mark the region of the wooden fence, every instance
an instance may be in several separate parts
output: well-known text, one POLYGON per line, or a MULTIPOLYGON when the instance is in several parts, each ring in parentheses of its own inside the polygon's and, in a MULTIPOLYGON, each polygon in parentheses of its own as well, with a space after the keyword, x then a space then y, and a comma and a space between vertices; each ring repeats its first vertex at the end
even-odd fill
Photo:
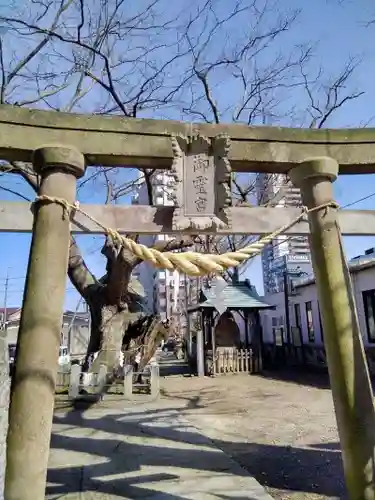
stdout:
POLYGON ((63 391, 63 390, 68 388, 70 384, 71 371, 69 367, 69 370, 60 371, 57 373, 56 386, 57 390, 59 391, 63 391))
POLYGON ((219 347, 216 350, 213 366, 214 374, 237 373, 245 372, 250 373, 254 373, 254 361, 252 349, 223 348, 219 347))
POLYGON ((56 393, 68 393, 70 399, 74 399, 79 398, 81 389, 85 389, 96 388, 98 393, 107 393, 123 395, 125 399, 132 399, 134 394, 140 392, 144 394, 148 394, 154 397, 159 395, 159 368, 158 364, 153 364, 148 367, 150 369, 140 373, 134 372, 132 366, 124 366, 122 374, 118 374, 112 382, 107 386, 107 374, 106 367, 102 365, 98 373, 82 373, 80 365, 71 365, 70 369, 58 372, 56 383, 56 393), (138 380, 138 375, 142 375, 142 384, 138 380))

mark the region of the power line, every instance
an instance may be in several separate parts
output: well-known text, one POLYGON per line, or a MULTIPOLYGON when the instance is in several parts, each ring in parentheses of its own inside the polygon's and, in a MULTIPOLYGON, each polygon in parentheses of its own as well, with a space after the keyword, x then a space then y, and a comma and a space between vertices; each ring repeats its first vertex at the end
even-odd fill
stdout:
POLYGON ((17 280, 21 279, 25 280, 26 278, 26 276, 21 276, 19 277, 10 277, 6 278, 5 276, 5 278, 1 277, 0 280, 1 281, 6 281, 8 279, 9 281, 13 280, 17 280))
POLYGON ((346 208, 350 206, 352 206, 358 203, 366 200, 370 198, 375 196, 375 192, 372 193, 360 199, 353 202, 347 204, 341 207, 342 209, 346 208))

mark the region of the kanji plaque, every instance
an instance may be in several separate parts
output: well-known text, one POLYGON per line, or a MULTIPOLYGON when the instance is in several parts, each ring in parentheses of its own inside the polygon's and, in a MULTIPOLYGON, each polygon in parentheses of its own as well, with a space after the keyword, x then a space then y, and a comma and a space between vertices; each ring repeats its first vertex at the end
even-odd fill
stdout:
POLYGON ((231 167, 227 156, 230 145, 230 140, 228 136, 218 136, 210 139, 200 135, 191 137, 177 136, 172 137, 172 144, 174 155, 174 159, 171 172, 175 179, 174 196, 175 208, 173 220, 173 230, 182 230, 193 229, 199 230, 223 228, 231 228, 231 222, 227 209, 231 204, 231 167))

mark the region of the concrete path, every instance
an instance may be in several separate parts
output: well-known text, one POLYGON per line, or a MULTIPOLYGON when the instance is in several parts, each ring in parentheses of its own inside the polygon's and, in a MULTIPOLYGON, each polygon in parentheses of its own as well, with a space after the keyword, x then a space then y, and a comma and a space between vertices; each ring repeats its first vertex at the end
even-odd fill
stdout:
POLYGON ((55 419, 51 448, 46 499, 91 500, 141 499, 146 500, 212 500, 216 499, 239 500, 272 500, 259 483, 194 428, 181 414, 181 402, 162 401, 130 405, 120 410, 98 408, 81 413, 75 412, 58 415, 55 419))

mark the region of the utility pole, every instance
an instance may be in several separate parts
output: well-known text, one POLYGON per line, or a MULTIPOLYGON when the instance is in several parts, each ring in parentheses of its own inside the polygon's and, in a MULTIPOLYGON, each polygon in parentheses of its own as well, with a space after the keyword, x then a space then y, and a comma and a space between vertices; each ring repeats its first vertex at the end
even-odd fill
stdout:
POLYGON ((291 346, 291 327, 290 323, 289 304, 289 291, 288 287, 289 283, 288 276, 288 271, 286 267, 285 267, 283 271, 283 286, 284 292, 285 314, 285 322, 287 338, 287 342, 288 346, 287 345, 288 356, 290 355, 292 351, 291 346))
POLYGON ((188 311, 189 306, 190 288, 191 282, 190 284, 190 279, 185 273, 184 278, 184 302, 186 318, 186 327, 185 338, 187 345, 187 354, 189 358, 191 356, 192 348, 192 337, 191 326, 190 315, 188 311))

